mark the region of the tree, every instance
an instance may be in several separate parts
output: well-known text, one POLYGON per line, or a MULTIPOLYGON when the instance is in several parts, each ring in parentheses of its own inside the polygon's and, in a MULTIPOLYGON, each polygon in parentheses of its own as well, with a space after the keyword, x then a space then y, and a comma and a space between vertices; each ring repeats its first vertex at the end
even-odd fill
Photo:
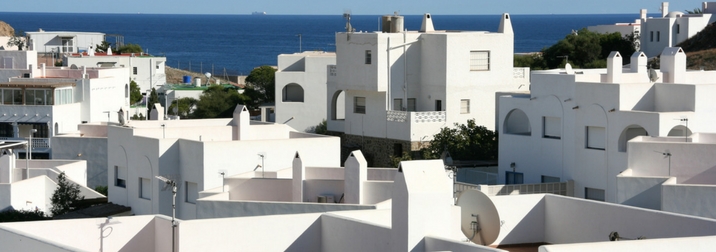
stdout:
POLYGON ((247 87, 245 93, 254 101, 259 104, 264 103, 269 103, 274 102, 275 98, 275 74, 276 70, 270 66, 263 66, 253 69, 246 79, 247 87))
POLYGON ((141 91, 138 85, 134 80, 130 80, 130 104, 135 104, 141 101, 143 97, 142 96, 141 91))
POLYGON ((173 101, 169 108, 168 112, 174 114, 174 108, 177 108, 177 113, 174 115, 179 115, 181 119, 182 118, 188 118, 191 112, 192 108, 194 108, 198 102, 199 101, 195 99, 190 97, 184 97, 173 101))
POLYGON ((111 45, 111 43, 106 41, 102 41, 102 43, 97 45, 96 46, 95 52, 102 53, 103 53, 107 52, 111 45))
POLYGON ((154 108, 154 104, 157 103, 159 103, 159 99, 155 88, 152 88, 151 92, 148 99, 147 106, 147 117, 151 117, 151 112, 154 108))
POLYGON ((59 174, 58 179, 57 187, 53 194, 51 198, 52 207, 51 208, 51 213, 55 216, 61 215, 68 212, 74 210, 73 203, 84 199, 84 196, 80 196, 79 185, 67 180, 66 176, 64 172, 59 174))
POLYGON ((439 133, 435 134, 429 144, 424 153, 425 158, 439 158, 442 154, 446 149, 451 155, 453 159, 462 160, 496 160, 498 156, 498 143, 497 134, 483 126, 476 125, 474 119, 469 119, 466 125, 455 123, 453 128, 445 127, 441 129, 439 133))
POLYGON ((638 36, 632 35, 625 37, 618 32, 606 34, 594 33, 584 28, 567 36, 550 47, 542 50, 543 55, 547 68, 551 69, 556 68, 563 67, 567 61, 575 67, 580 68, 597 68, 606 67, 606 59, 612 51, 619 51, 624 60, 623 64, 629 64, 630 56, 636 51, 635 47, 638 36))
POLYGON ((119 53, 139 53, 143 52, 143 51, 140 45, 136 44, 133 44, 129 43, 131 44, 126 44, 118 48, 117 51, 119 53))
POLYGON ((703 14, 703 10, 702 12, 701 8, 696 8, 692 10, 686 10, 684 11, 688 14, 703 14))
POLYGON ((229 118, 233 116, 233 112, 237 104, 247 101, 248 98, 238 93, 236 89, 229 87, 226 88, 219 85, 210 85, 202 94, 196 104, 196 108, 191 115, 191 118, 229 118))
POLYGON ((14 35, 8 40, 7 45, 8 46, 16 46, 21 51, 26 46, 26 42, 25 33, 22 31, 16 31, 14 35))

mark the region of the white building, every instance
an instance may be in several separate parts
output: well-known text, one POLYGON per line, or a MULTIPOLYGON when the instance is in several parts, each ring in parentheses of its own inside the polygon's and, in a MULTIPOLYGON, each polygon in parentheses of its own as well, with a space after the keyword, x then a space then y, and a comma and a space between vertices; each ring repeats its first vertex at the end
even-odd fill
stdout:
POLYGON ((531 92, 501 94, 499 101, 499 182, 508 184, 517 183, 534 183, 575 180, 575 197, 581 197, 616 202, 617 175, 628 168, 627 151, 627 140, 639 135, 660 136, 682 136, 697 132, 715 132, 716 114, 715 105, 709 94, 716 92, 716 71, 686 71, 686 55, 681 48, 666 48, 661 55, 661 70, 650 73, 646 67, 647 58, 642 52, 632 55, 630 68, 622 68, 621 55, 614 51, 607 60, 607 69, 559 69, 533 72, 531 92))
POLYGON ((468 119, 474 119, 478 125, 483 125, 491 130, 495 130, 495 91, 514 90, 529 84, 529 68, 513 68, 513 49, 514 37, 509 14, 503 14, 497 32, 475 31, 442 31, 433 29, 432 15, 425 13, 420 31, 402 32, 402 16, 386 16, 383 23, 385 28, 383 32, 342 32, 336 34, 336 65, 329 68, 328 85, 328 130, 345 133, 344 140, 349 144, 359 146, 369 160, 379 165, 387 165, 389 156, 420 149, 420 144, 430 140, 443 127, 452 127, 454 123, 466 123, 468 119))
POLYGON ((157 88, 166 84, 166 76, 165 71, 166 57, 162 57, 147 55, 142 53, 134 54, 128 54, 86 53, 81 53, 63 56, 63 64, 70 67, 81 68, 82 66, 93 67, 120 67, 126 69, 131 79, 137 83, 141 91, 149 93, 152 88, 157 88))
POLYGON ((29 42, 28 44, 30 49, 42 54, 51 53, 75 53, 88 50, 90 46, 101 44, 105 39, 105 34, 97 32, 56 31, 45 31, 41 29, 39 31, 31 32, 26 32, 29 42))
POLYGON ((314 127, 326 119, 327 103, 327 96, 326 98, 327 87, 328 65, 335 65, 336 61, 336 53, 317 51, 308 51, 291 54, 282 54, 278 56, 278 67, 275 77, 276 82, 275 91, 276 122, 284 123, 300 131, 311 132, 314 127))
POLYGON ((392 199, 384 208, 363 210, 191 220, 177 220, 177 225, 173 228, 171 218, 164 216, 138 216, 34 222, 0 223, 0 243, 8 250, 73 251, 105 250, 118 251, 223 251, 240 249, 250 251, 508 251, 512 250, 551 251, 631 251, 638 250, 661 251, 685 250, 692 251, 712 251, 712 244, 716 239, 716 220, 547 194, 489 197, 499 216, 489 221, 498 225, 485 225, 489 220, 480 219, 480 228, 500 230, 493 243, 484 245, 465 242, 466 236, 461 230, 461 224, 475 217, 461 218, 477 212, 476 208, 454 206, 449 178, 445 174, 441 160, 402 162, 390 187, 392 199), (645 240, 608 242, 611 232, 618 232, 621 237, 630 238, 645 237, 645 240), (86 239, 97 235, 99 230, 100 239, 86 239))
MULTIPOLYGON (((636 50, 639 51, 640 49, 640 43, 641 43, 639 39, 641 35, 641 19, 637 19, 632 23, 618 23, 607 25, 603 25, 589 26, 586 28, 590 31, 603 34, 607 34, 617 32, 619 32, 623 37, 628 38, 633 35, 637 40, 635 41, 636 45, 636 50)), ((642 14, 645 16, 645 13, 642 14)))
POLYGON ((702 2, 702 14, 685 14, 679 11, 675 11, 669 12, 669 6, 668 2, 663 2, 661 8, 661 17, 653 18, 647 18, 647 13, 646 9, 641 9, 641 49, 649 58, 659 55, 664 48, 676 46, 678 44, 693 36, 705 28, 707 25, 716 21, 716 2, 702 2))
POLYGON ((179 120, 165 121, 131 121, 126 127, 110 126, 107 131, 108 145, 108 162, 109 200, 117 204, 130 206, 134 214, 171 214, 172 190, 162 190, 164 183, 154 177, 163 176, 174 180, 181 186, 177 196, 177 217, 191 219, 196 217, 196 199, 200 191, 221 186, 223 175, 232 175, 252 171, 274 171, 289 167, 296 152, 300 152, 305 163, 312 166, 325 166, 334 167, 339 165, 340 147, 340 138, 298 132, 286 125, 255 122, 249 122, 249 114, 245 106, 237 106, 232 119, 179 120))
POLYGON ((106 197, 87 187, 87 167, 85 161, 65 160, 17 160, 14 151, 27 145, 27 141, 15 142, 9 142, 0 141, 0 212, 7 209, 24 210, 39 210, 51 215, 51 197, 57 187, 57 177, 64 172, 69 182, 78 185, 80 190, 80 196, 86 199, 104 198, 106 197))
POLYGON ((38 73, 37 56, 37 51, 22 51, 0 50, 0 81, 6 81, 14 77, 24 77, 28 78, 33 76, 33 73, 38 73))
MULTIPOLYGON (((112 121, 117 122, 117 111, 121 108, 129 105, 129 75, 123 68, 101 68, 97 67, 76 69, 65 67, 47 67, 43 64, 38 68, 30 68, 26 70, 8 70, 21 75, 0 81, 0 139, 27 139, 33 130, 33 154, 48 158, 51 152, 49 139, 57 134, 77 131, 77 124, 93 121, 112 121)), ((31 62, 36 54, 28 52, 27 62, 31 62)))
POLYGON ((665 211, 711 218, 716 218, 716 204, 713 200, 716 195, 716 157, 712 154, 716 152, 716 134, 710 133, 695 133, 687 137, 652 137, 642 136, 632 139, 628 144, 628 168, 617 177, 617 203, 665 211))

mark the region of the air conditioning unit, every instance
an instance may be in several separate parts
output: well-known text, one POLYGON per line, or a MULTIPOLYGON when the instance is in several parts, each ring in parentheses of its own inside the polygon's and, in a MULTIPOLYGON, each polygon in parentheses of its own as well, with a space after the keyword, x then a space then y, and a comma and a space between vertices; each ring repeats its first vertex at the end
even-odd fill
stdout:
POLYGON ((31 73, 23 73, 23 76, 21 77, 26 78, 31 78, 31 73))
POLYGON ((335 203, 335 200, 333 195, 320 195, 319 197, 318 195, 317 202, 320 203, 335 203))
POLYGON ((318 196, 317 201, 319 203, 326 203, 326 197, 324 196, 318 196))

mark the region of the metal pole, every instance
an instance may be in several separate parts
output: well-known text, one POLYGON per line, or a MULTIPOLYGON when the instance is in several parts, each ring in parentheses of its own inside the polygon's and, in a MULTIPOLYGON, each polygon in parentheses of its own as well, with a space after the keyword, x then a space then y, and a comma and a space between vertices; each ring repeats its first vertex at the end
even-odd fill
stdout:
POLYGON ((176 251, 175 250, 175 230, 176 226, 175 215, 175 208, 177 189, 176 182, 174 181, 172 181, 172 190, 173 194, 172 209, 172 252, 176 251))

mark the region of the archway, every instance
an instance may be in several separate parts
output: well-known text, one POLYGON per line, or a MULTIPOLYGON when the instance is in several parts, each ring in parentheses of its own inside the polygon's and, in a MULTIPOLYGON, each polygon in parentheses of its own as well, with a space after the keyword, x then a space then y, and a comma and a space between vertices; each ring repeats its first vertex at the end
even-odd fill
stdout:
POLYGON ((505 134, 524 135, 531 135, 531 126, 528 118, 526 114, 522 110, 518 109, 514 109, 508 113, 506 117, 503 125, 505 134))
POLYGON ((627 150, 627 142, 633 138, 639 136, 647 136, 649 135, 647 131, 642 127, 639 125, 630 125, 623 130, 619 137, 618 150, 621 152, 626 152, 627 150))
POLYGON ((304 102, 304 92, 303 88, 299 85, 295 83, 291 83, 283 87, 283 93, 282 97, 283 97, 282 101, 285 102, 304 102))

